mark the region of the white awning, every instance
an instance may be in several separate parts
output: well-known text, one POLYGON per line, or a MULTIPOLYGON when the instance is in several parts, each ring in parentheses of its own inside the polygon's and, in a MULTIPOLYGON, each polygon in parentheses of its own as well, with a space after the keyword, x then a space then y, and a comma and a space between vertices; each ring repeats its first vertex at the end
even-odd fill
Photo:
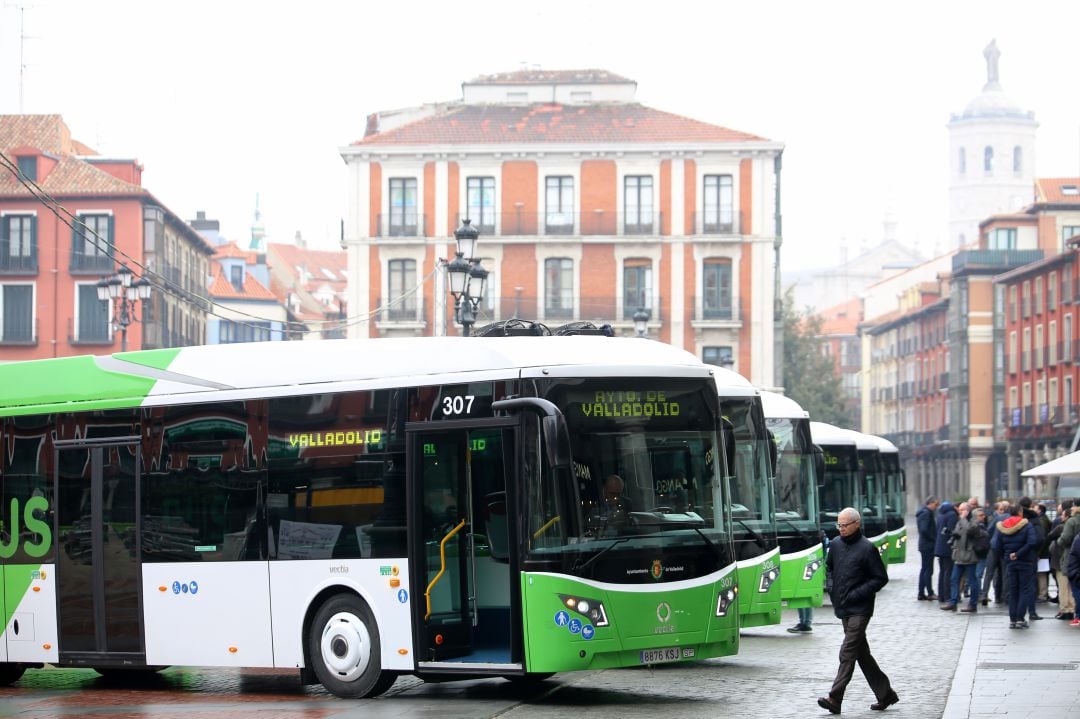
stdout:
POLYGON ((1076 474, 1080 475, 1080 451, 1072 453, 1035 467, 1023 472, 1021 476, 1030 477, 1059 476, 1063 475, 1076 474))

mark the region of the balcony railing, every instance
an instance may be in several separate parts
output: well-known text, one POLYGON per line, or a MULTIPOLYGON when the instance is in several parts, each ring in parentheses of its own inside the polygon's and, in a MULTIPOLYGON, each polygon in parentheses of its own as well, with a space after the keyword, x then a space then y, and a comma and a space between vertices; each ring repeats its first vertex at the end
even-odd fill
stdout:
POLYGON ((949 426, 941 426, 936 431, 936 440, 940 442, 949 441, 949 426))
POLYGON ((420 323, 425 322, 425 308, 423 304, 417 301, 416 295, 411 295, 403 299, 392 301, 387 298, 379 298, 377 306, 377 321, 385 323, 420 323))
POLYGON ((72 252, 70 271, 74 272, 90 274, 108 274, 113 272, 115 268, 115 258, 110 254, 103 254, 97 253, 91 254, 87 254, 80 252, 72 252))
POLYGON ((455 219, 456 227, 467 216, 482 236, 562 235, 607 236, 659 235, 663 224, 662 213, 653 211, 613 212, 594 210, 590 211, 558 213, 513 211, 501 213, 489 213, 482 216, 480 222, 466 214, 458 214, 455 219))
POLYGON ((425 215, 413 212, 407 212, 402 214, 394 213, 388 215, 380 214, 376 215, 374 237, 380 238, 399 237, 413 237, 425 235, 429 232, 425 225, 425 215))
MULTIPOLYGON (((692 216, 692 226, 695 234, 704 235, 730 235, 739 234, 745 225, 742 211, 733 211, 729 213, 709 212, 694 212, 692 216)), ((678 233, 678 227, 675 231, 678 233)))
POLYGON ((7 318, 0 333, 0 346, 34 346, 38 344, 39 328, 39 320, 31 320, 29 316, 15 321, 7 318))
POLYGON ((729 298, 701 297, 694 297, 694 321, 703 322, 736 323, 744 322, 738 303, 733 301, 723 301, 729 298))
POLYGON ((952 259, 952 267, 954 272, 970 269, 1004 270, 1028 264, 1043 259, 1044 255, 1043 250, 966 250, 957 253, 952 259))
POLYGON ((29 254, 10 255, 7 242, 0 241, 0 273, 5 274, 36 274, 38 270, 38 259, 35 246, 29 254))

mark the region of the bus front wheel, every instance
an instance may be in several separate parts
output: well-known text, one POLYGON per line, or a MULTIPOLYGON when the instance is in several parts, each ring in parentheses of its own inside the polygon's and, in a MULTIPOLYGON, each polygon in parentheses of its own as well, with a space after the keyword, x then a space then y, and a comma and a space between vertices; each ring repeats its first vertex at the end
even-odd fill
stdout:
POLYGON ((20 679, 24 673, 25 669, 24 665, 10 664, 0 664, 0 686, 8 686, 14 683, 20 679))
POLYGON ((376 696, 392 686, 397 673, 381 671, 380 639, 374 617, 365 602, 355 595, 342 593, 331 597, 316 611, 308 635, 308 655, 317 678, 331 693, 344 698, 376 696))

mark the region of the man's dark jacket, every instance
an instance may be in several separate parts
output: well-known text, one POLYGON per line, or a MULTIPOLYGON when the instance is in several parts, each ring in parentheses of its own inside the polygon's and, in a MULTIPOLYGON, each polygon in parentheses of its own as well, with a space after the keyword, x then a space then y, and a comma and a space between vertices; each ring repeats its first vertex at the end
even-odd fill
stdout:
POLYGON ((857 530, 849 537, 837 536, 830 544, 826 562, 827 576, 831 577, 831 598, 835 615, 839 618, 854 616, 873 616, 875 596, 888 582, 888 576, 880 555, 874 545, 862 535, 861 530, 857 530))
POLYGON ((1067 556, 1066 567, 1066 575, 1071 583, 1075 585, 1080 585, 1080 535, 1074 538, 1070 551, 1067 556))
POLYGON ((917 511, 916 516, 918 532, 918 548, 919 552, 931 552, 935 549, 936 531, 936 525, 934 511, 924 505, 917 511))
POLYGON ((949 541, 960 515, 952 503, 944 501, 939 508, 937 518, 934 554, 939 557, 951 557, 951 545, 949 541))

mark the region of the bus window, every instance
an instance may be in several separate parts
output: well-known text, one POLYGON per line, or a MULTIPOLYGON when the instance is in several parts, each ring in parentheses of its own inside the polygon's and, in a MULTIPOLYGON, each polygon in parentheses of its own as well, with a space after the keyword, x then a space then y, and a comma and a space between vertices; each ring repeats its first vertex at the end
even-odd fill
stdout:
MULTIPOLYGON (((405 419, 401 405, 405 392, 381 391, 310 395, 269 400, 269 442, 267 506, 269 553, 273 560, 332 558, 399 557, 406 555, 404 450, 390 453, 389 415, 396 413, 405 419)), ((457 511, 435 496, 430 503, 445 512, 457 511)))
POLYGON ((194 407, 182 406, 170 408, 159 417, 161 442, 157 455, 145 463, 147 468, 142 477, 142 554, 146 562, 220 561, 264 558, 262 521, 257 512, 263 478, 250 449, 265 410, 262 402, 233 402, 194 407))

